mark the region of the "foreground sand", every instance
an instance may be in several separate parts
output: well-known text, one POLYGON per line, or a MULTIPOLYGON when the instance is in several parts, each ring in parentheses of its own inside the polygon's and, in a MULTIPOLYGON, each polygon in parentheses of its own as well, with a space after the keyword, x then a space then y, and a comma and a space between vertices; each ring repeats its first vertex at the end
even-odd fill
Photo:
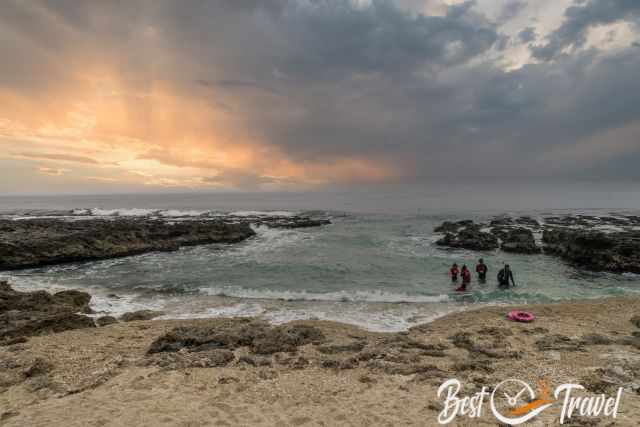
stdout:
MULTIPOLYGON (((445 379, 458 378, 469 394, 508 378, 518 378, 534 385, 539 378, 545 378, 552 388, 562 383, 577 382, 587 386, 591 393, 614 395, 618 386, 626 386, 618 418, 575 419, 567 425, 637 425, 640 421, 640 397, 636 388, 640 382, 639 329, 629 320, 640 313, 640 298, 624 298, 530 306, 539 318, 533 324, 519 324, 505 320, 506 307, 495 307, 454 314, 399 334, 372 333, 347 325, 320 321, 297 322, 319 328, 327 339, 321 344, 307 344, 292 352, 257 357, 246 348, 234 348, 234 359, 227 366, 200 368, 184 350, 168 359, 145 354, 154 339, 178 325, 188 326, 228 324, 237 320, 151 321, 120 323, 94 329, 75 330, 31 339, 26 343, 0 347, 0 426, 132 426, 287 425, 361 426, 434 425, 442 406, 435 392, 445 379), (180 364, 181 356, 192 363, 180 364)), ((559 407, 550 408, 527 425, 558 425, 559 407)), ((486 408, 481 420, 458 419, 454 425, 500 425, 486 408)))

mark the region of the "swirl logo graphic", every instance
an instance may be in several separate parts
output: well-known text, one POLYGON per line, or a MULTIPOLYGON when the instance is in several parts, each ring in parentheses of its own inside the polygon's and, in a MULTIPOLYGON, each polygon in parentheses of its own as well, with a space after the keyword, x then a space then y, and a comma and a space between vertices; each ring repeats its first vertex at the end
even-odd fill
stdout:
POLYGON ((515 379, 508 379, 498 384, 491 394, 490 401, 491 409, 494 415, 499 421, 509 425, 518 425, 530 420, 545 410, 555 402, 550 396, 550 391, 545 381, 539 381, 540 391, 540 397, 536 398, 535 392, 526 382, 515 379))

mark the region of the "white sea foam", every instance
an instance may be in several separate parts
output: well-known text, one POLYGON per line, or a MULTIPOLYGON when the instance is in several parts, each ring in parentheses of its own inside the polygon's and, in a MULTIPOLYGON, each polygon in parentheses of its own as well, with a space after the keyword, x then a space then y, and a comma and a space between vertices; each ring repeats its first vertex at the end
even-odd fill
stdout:
POLYGON ((125 208, 111 209, 91 208, 90 212, 92 216, 130 216, 135 217, 144 216, 148 216, 158 211, 157 210, 134 208, 125 208))
POLYGON ((125 313, 141 310, 163 310, 167 303, 165 299, 156 298, 152 299, 140 299, 135 295, 126 294, 126 295, 111 296, 95 293, 95 290, 89 290, 92 294, 92 299, 90 305, 94 312, 93 317, 99 317, 104 315, 119 316, 125 313))
POLYGON ((449 295, 411 295, 403 293, 392 293, 380 291, 343 291, 323 293, 317 293, 305 291, 285 291, 249 289, 245 289, 237 287, 203 287, 198 290, 205 294, 216 296, 223 296, 247 299, 264 300, 307 301, 344 302, 394 303, 428 303, 445 302, 449 301, 449 295))
POLYGON ((235 305, 215 307, 208 308, 203 311, 192 312, 170 313, 160 317, 157 319, 192 319, 205 318, 228 317, 258 317, 266 311, 261 305, 253 303, 241 303, 235 305))
POLYGON ((197 210, 188 210, 184 211, 180 210, 171 209, 169 210, 164 210, 157 212, 158 216, 170 218, 183 217, 197 217, 211 214, 211 211, 197 210))
POLYGON ((272 216, 287 217, 291 217, 296 215, 296 213, 288 211, 236 211, 228 214, 232 216, 245 217, 251 217, 272 216))
MULTIPOLYGON (((288 211, 236 211, 227 213, 211 210, 191 210, 169 209, 154 209, 132 208, 116 208, 108 209, 96 207, 90 209, 82 208, 73 209, 70 213, 71 216, 86 216, 109 217, 113 216, 130 217, 135 217, 154 216, 170 218, 207 216, 208 217, 226 216, 245 217, 265 217, 269 216, 282 217, 292 217, 298 214, 294 212, 288 211)), ((31 215, 24 218, 32 218, 35 216, 31 215)))

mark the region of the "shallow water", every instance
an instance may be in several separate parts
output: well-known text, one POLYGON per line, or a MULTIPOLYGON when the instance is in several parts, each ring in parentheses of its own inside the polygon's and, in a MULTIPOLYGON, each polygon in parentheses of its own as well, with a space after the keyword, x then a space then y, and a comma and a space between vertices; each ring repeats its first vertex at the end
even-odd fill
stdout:
MULTIPOLYGON (((118 259, 0 273, 21 289, 45 288, 49 289, 72 288, 88 289, 94 296, 94 306, 99 312, 116 314, 142 308, 162 309, 171 318, 223 316, 261 316, 275 323, 304 318, 328 319, 352 323, 376 330, 400 330, 451 312, 485 304, 520 304, 640 293, 640 276, 581 272, 557 259, 542 255, 515 255, 496 251, 484 253, 437 248, 434 243, 438 236, 431 230, 443 220, 455 218, 489 219, 495 212, 416 213, 372 213, 333 211, 321 213, 332 218, 333 225, 310 229, 282 230, 258 227, 256 237, 236 245, 210 245, 186 248, 170 253, 153 253, 118 259), (487 284, 473 283, 467 295, 456 294, 446 272, 453 262, 469 265, 473 271, 478 257, 483 257, 490 268, 487 284), (494 276, 504 263, 510 263, 515 273, 517 287, 506 291, 497 289, 494 276)), ((221 214, 223 209, 207 210, 202 206, 184 206, 180 209, 170 203, 164 207, 139 205, 120 210, 104 202, 98 210, 88 205, 63 206, 75 210, 73 215, 153 215, 175 218, 207 214, 211 216, 221 214)), ((8 209, 4 206, 5 215, 13 218, 35 213, 34 208, 21 206, 8 209)), ((70 215, 56 206, 36 213, 44 215, 70 215)), ((298 211, 278 208, 278 215, 292 214, 298 211)), ((256 202, 251 214, 263 206, 256 202)), ((527 211, 536 218, 543 212, 527 211)))

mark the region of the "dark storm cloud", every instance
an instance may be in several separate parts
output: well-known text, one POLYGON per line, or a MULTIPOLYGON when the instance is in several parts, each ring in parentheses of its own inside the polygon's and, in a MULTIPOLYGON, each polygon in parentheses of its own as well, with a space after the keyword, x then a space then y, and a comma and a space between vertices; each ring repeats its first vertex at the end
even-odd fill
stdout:
MULTIPOLYGON (((566 9, 564 23, 541 45, 532 48, 537 59, 554 59, 507 72, 490 59, 491 53, 509 46, 509 37, 499 32, 503 20, 522 13, 524 1, 510 2, 497 23, 490 23, 472 1, 449 7, 443 16, 427 16, 400 8, 398 3, 379 0, 357 3, 346 0, 252 1, 144 1, 120 3, 104 2, 73 2, 13 3, 3 9, 0 30, 12 34, 11 43, 0 42, 0 50, 14 53, 15 63, 0 65, 0 86, 35 87, 53 76, 64 80, 65 54, 88 49, 110 55, 129 80, 145 85, 153 81, 168 81, 185 96, 206 99, 224 106, 258 139, 286 154, 293 162, 324 162, 328 166, 342 158, 364 157, 392 163, 407 180, 542 177, 562 178, 583 176, 587 170, 606 180, 635 174, 614 166, 619 159, 640 158, 640 147, 632 144, 607 146, 609 140, 597 138, 615 129, 632 128, 640 119, 640 54, 631 46, 611 54, 589 49, 558 56, 564 48, 582 46, 587 30, 596 25, 637 18, 640 2, 634 0, 588 1, 566 9)), ((258 174, 240 171, 209 178, 208 182, 242 181, 251 186, 273 181, 258 174)), ((524 43, 535 41, 535 29, 527 27, 516 36, 524 43)), ((150 158, 177 165, 169 153, 154 153, 150 158)), ((212 167, 206 163, 185 166, 212 167)))
POLYGON ((536 37, 537 37, 535 29, 532 27, 528 27, 518 32, 518 37, 522 43, 529 43, 533 41, 535 41, 536 37))
POLYGON ((505 4, 499 17, 499 21, 502 22, 508 21, 518 16, 526 7, 528 3, 524 0, 511 0, 505 4))
POLYGON ((586 2, 576 2, 564 12, 565 19, 562 25, 548 36, 545 44, 538 45, 531 48, 532 53, 537 59, 550 60, 557 56, 567 47, 579 48, 585 44, 588 29, 600 25, 609 24, 624 20, 629 20, 640 24, 640 1, 634 0, 590 0, 586 2))

